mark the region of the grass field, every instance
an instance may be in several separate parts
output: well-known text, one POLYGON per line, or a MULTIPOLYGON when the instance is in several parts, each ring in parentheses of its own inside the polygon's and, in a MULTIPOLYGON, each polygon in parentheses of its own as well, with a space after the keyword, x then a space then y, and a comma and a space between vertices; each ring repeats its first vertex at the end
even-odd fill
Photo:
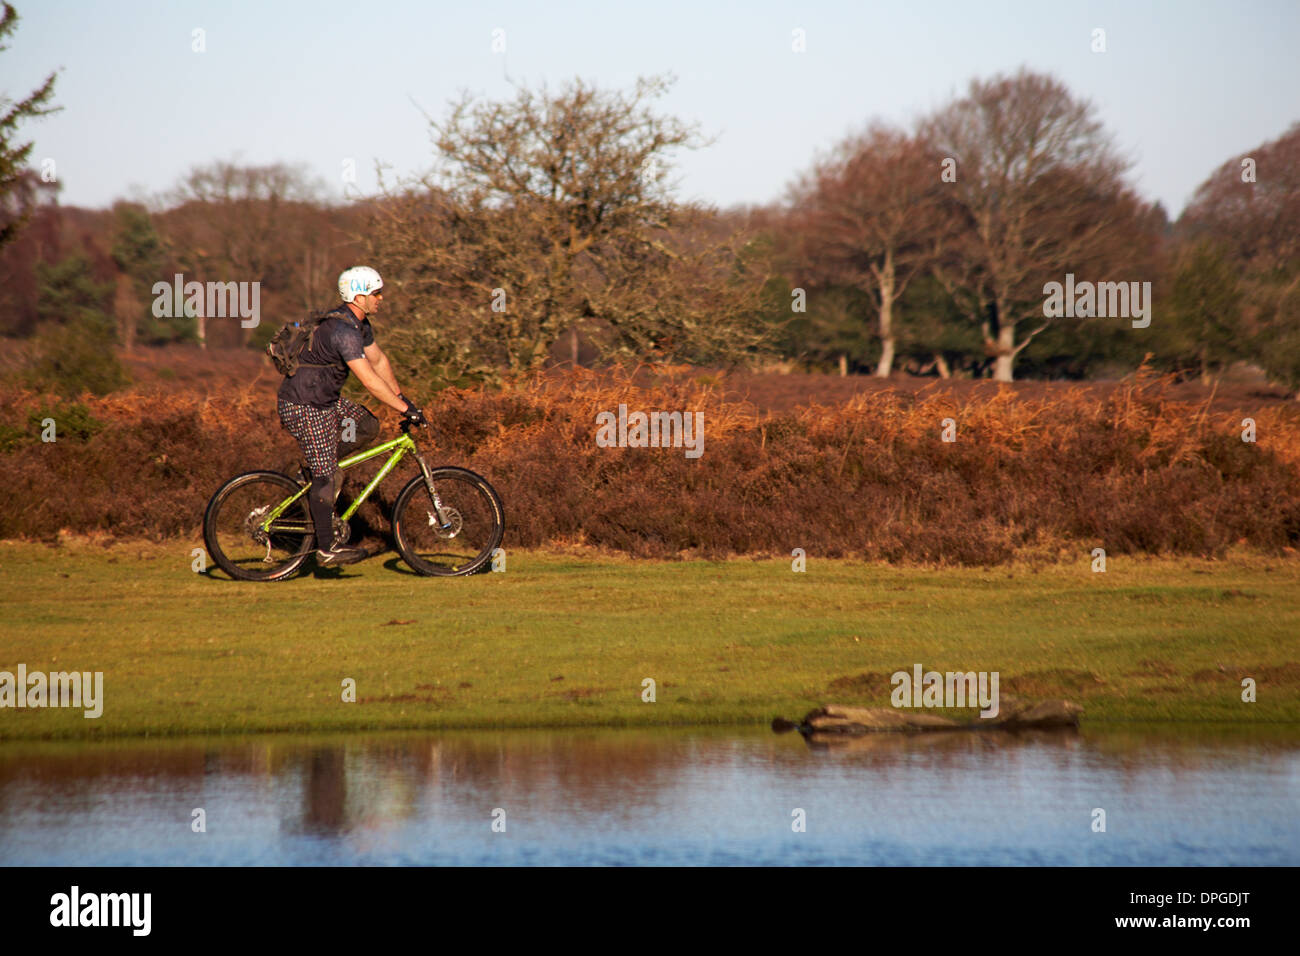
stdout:
POLYGON ((1068 565, 942 570, 808 559, 806 573, 793 573, 788 560, 667 562, 510 552, 506 572, 449 580, 417 578, 391 552, 340 572, 339 579, 307 577, 279 584, 245 584, 191 571, 191 542, 98 545, 78 538, 59 547, 0 541, 0 671, 103 671, 103 717, 88 720, 72 709, 0 709, 0 739, 360 729, 763 723, 829 702, 887 706, 891 674, 920 662, 927 670, 998 671, 1002 696, 1065 697, 1083 704, 1087 721, 1172 721, 1300 722, 1300 560, 1240 555, 1221 561, 1110 558, 1106 573, 1092 573, 1088 556, 1068 565), (1244 676, 1257 681, 1257 702, 1241 701, 1244 676), (344 679, 356 680, 356 702, 342 700, 344 679), (644 679, 655 680, 656 701, 642 702, 644 679))

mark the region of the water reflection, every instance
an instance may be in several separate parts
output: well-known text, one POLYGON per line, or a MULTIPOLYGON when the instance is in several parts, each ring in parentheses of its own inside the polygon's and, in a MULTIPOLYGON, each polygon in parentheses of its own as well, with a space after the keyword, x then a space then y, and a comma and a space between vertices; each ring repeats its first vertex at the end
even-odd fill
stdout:
POLYGON ((139 744, 0 745, 0 859, 8 864, 671 863, 821 863, 1294 864, 1300 862, 1295 795, 1300 781, 1300 728, 1183 728, 1059 732, 881 735, 806 747, 798 736, 728 730, 676 732, 606 731, 374 735, 339 737, 266 737, 139 744), (1089 813, 1096 806, 1108 809, 1109 833, 1091 833, 1089 813), (191 810, 205 809, 208 832, 191 831, 191 810), (792 809, 806 811, 808 831, 791 831, 792 809), (490 829, 495 808, 506 811, 506 833, 490 829))

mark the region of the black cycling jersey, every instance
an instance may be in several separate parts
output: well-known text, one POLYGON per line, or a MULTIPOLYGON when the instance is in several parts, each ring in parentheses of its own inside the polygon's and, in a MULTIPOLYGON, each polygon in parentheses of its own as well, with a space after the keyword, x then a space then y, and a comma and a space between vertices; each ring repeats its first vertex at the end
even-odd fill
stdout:
POLYGON ((311 365, 301 365, 293 376, 285 378, 278 391, 278 398, 287 402, 319 408, 331 407, 337 401, 350 372, 345 363, 363 357, 365 348, 374 343, 374 334, 368 318, 357 320, 345 302, 334 310, 331 318, 324 320, 316 331, 312 347, 302 351, 300 361, 311 365))

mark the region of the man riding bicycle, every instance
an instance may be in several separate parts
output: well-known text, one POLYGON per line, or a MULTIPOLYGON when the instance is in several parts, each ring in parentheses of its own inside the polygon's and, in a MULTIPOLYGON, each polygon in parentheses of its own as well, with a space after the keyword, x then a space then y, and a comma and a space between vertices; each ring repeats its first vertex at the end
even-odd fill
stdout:
POLYGON ((373 396, 417 425, 426 423, 422 411, 402 395, 388 359, 375 341, 369 317, 378 313, 382 298, 383 280, 377 271, 364 265, 345 270, 338 278, 338 289, 343 301, 318 327, 309 346, 302 351, 298 371, 283 380, 278 392, 278 412, 282 427, 300 443, 311 477, 308 503, 316 534, 318 565, 331 567, 355 562, 367 557, 365 549, 333 545, 334 505, 343 484, 337 461, 371 443, 380 430, 378 420, 368 409, 340 396, 350 371, 373 396))

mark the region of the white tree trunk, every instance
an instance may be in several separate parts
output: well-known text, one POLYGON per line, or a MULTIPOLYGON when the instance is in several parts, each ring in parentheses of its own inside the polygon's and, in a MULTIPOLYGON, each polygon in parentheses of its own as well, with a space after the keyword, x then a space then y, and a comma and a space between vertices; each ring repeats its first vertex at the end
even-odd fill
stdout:
POLYGON ((880 295, 879 332, 882 350, 875 374, 877 377, 888 378, 892 370, 895 352, 895 340, 892 328, 892 308, 895 296, 895 276, 892 250, 887 250, 883 269, 880 274, 880 295))
POLYGON ((118 324, 121 340, 126 352, 134 353, 139 313, 143 308, 136 295, 129 277, 121 273, 117 278, 114 299, 114 309, 118 324))
POLYGON ((1001 382, 1013 382, 1013 370, 1015 339, 1015 324, 1004 322, 1000 325, 997 335, 997 351, 994 368, 994 380, 1001 382))
POLYGON ((895 354, 895 342, 893 336, 882 338, 882 351, 875 374, 877 377, 886 378, 890 376, 895 354))

